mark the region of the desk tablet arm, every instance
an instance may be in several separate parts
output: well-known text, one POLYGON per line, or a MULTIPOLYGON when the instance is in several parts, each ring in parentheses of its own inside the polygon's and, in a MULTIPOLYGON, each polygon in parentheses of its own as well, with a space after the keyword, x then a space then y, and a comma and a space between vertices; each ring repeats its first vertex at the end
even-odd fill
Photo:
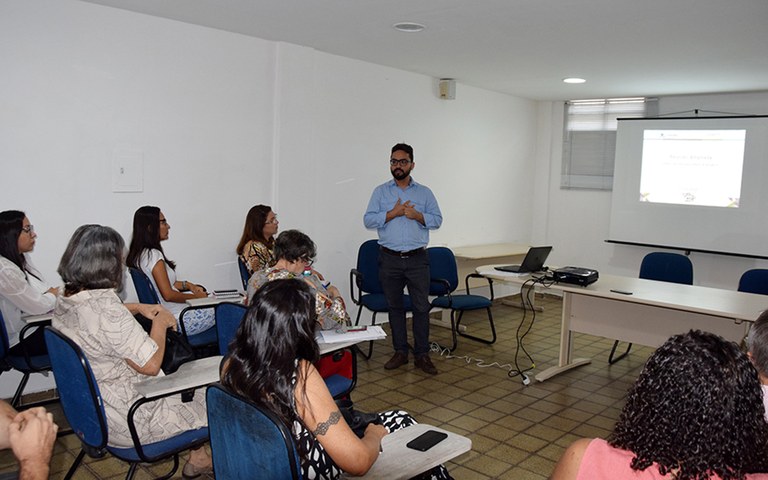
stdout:
POLYGON ((468 295, 471 294, 470 290, 469 279, 472 278, 485 279, 488 283, 490 291, 490 300, 492 301, 494 300, 493 279, 489 278, 477 273, 471 273, 466 276, 465 281, 466 292, 468 295))
POLYGON ((142 397, 132 404, 128 412, 127 419, 129 430, 134 446, 136 453, 142 462, 149 463, 154 461, 144 452, 142 444, 137 431, 134 419, 136 413, 140 407, 146 403, 153 402, 174 395, 181 394, 183 399, 188 397, 191 401, 192 396, 197 388, 203 388, 208 385, 205 383, 191 388, 187 387, 161 394, 146 397, 142 397))

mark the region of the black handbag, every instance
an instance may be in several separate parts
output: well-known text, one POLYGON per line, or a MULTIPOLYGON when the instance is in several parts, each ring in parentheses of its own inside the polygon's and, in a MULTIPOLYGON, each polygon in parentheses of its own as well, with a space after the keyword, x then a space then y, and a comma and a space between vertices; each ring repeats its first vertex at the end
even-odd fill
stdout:
MULTIPOLYGON (((162 361, 161 368, 166 375, 173 373, 183 364, 196 358, 193 348, 182 334, 169 328, 166 332, 166 340, 164 356, 162 361)), ((137 313, 135 317, 137 321, 148 334, 151 331, 152 321, 137 313)))
POLYGON ((346 422, 353 431, 359 438, 363 438, 366 429, 369 424, 382 424, 380 417, 375 413, 367 413, 355 410, 353 407, 352 401, 344 399, 345 400, 336 400, 337 406, 346 422))

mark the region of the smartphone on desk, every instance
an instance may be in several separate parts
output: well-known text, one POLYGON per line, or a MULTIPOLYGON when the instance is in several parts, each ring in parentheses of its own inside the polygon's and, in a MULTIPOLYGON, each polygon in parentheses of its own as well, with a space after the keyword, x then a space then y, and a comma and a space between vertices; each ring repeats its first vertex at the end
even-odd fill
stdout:
POLYGON ((406 447, 423 452, 428 450, 438 443, 447 438, 447 434, 433 430, 428 430, 406 444, 406 447))

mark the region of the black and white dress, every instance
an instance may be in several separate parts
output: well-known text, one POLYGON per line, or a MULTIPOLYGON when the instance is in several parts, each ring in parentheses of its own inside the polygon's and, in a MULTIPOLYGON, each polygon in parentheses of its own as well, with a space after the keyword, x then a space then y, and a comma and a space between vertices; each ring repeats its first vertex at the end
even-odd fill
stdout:
MULTIPOLYGON (((294 434, 299 451, 309 452, 301 461, 302 478, 309 480, 318 479, 330 480, 340 478, 342 471, 334 462, 314 435, 299 422, 294 422, 294 434)), ((377 414, 389 433, 417 423, 406 411, 388 411, 377 414)), ((442 465, 414 478, 437 480, 451 480, 452 478, 446 469, 442 465)))

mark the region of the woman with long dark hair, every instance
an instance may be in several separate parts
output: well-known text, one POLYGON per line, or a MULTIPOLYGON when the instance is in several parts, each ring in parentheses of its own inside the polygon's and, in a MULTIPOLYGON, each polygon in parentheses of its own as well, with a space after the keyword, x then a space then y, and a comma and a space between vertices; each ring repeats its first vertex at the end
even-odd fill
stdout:
POLYGON ((629 393, 618 421, 608 439, 581 439, 571 445, 562 456, 551 478, 555 480, 660 479, 690 480, 709 479, 768 479, 768 424, 764 419, 762 393, 757 372, 747 357, 736 344, 711 333, 692 330, 688 333, 673 336, 650 357, 629 393))
MULTIPOLYGON (((176 264, 165 256, 161 243, 169 237, 170 225, 165 216, 157 206, 142 206, 134 214, 132 238, 125 263, 130 267, 142 270, 152 283, 159 297, 161 304, 166 308, 179 320, 180 313, 186 306, 187 299, 208 297, 204 287, 185 280, 178 280, 176 274, 176 264)), ((186 313, 183 321, 187 335, 197 334, 214 326, 215 320, 213 309, 196 309, 186 313)))
MULTIPOLYGON (((124 243, 122 237, 112 228, 99 225, 83 225, 75 231, 62 257, 58 270, 64 282, 64 294, 60 296, 55 309, 52 325, 78 344, 88 359, 101 392, 109 430, 109 444, 118 447, 134 446, 127 423, 129 407, 141 397, 134 387, 138 382, 159 374, 164 353, 166 332, 176 327, 176 319, 165 309, 156 305, 131 310, 132 306, 123 305, 116 292, 122 288, 124 243), (151 320, 151 330, 147 334, 131 314, 140 313, 151 320)), ((207 426, 205 395, 196 394, 191 402, 183 402, 179 396, 164 398, 137 409, 134 419, 139 438, 146 444, 164 439, 186 430, 207 426)), ((211 470, 211 459, 203 447, 192 451, 181 475, 186 479, 199 477, 203 472, 211 470)))
MULTIPOLYGON (((221 382, 234 392, 263 406, 276 414, 293 432, 301 459, 302 479, 337 479, 343 471, 355 475, 361 475, 368 471, 379 456, 381 440, 387 433, 415 423, 414 419, 402 411, 383 412, 378 415, 382 425, 368 424, 362 438, 358 438, 345 421, 324 382, 313 365, 319 357, 319 348, 315 340, 317 325, 313 293, 306 283, 296 279, 283 279, 270 282, 256 292, 233 341, 222 371, 221 382)), ((427 478, 451 478, 441 465, 429 472, 427 478)))
POLYGON ((256 205, 251 208, 247 214, 241 238, 235 250, 248 269, 250 275, 255 272, 274 265, 276 260, 273 253, 274 237, 278 230, 279 223, 276 215, 268 205, 256 205))
POLYGON ((11 355, 23 355, 25 349, 30 355, 39 355, 47 353, 42 328, 38 328, 30 335, 24 339, 24 345, 20 344, 19 333, 26 324, 21 318, 23 314, 33 315, 44 314, 53 310, 59 290, 47 284, 28 258, 28 254, 33 251, 37 236, 33 226, 23 212, 14 210, 0 212, 0 307, 8 336, 11 355))

